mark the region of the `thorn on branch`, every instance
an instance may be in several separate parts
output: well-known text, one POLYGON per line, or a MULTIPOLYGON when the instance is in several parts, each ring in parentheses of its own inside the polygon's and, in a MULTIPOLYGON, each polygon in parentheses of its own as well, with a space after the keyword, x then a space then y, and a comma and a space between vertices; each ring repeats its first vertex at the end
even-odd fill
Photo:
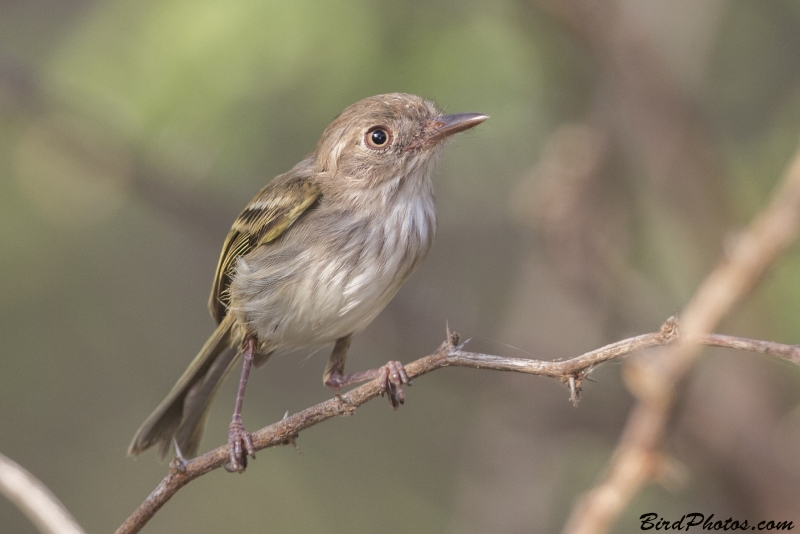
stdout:
POLYGON ((583 372, 583 376, 582 379, 592 382, 597 383, 599 383, 599 381, 589 376, 589 374, 594 368, 594 366, 590 368, 583 372))
POLYGON ((676 314, 668 318, 660 328, 659 333, 664 343, 667 343, 673 341, 678 338, 679 334, 679 322, 677 312, 676 314))
POLYGON ((580 400, 581 386, 583 375, 579 374, 568 377, 568 383, 570 391, 570 399, 574 407, 577 407, 580 400))
POLYGON ((297 443, 297 439, 299 438, 299 434, 295 433, 287 437, 281 444, 287 445, 291 445, 298 453, 302 455, 301 449, 297 443))

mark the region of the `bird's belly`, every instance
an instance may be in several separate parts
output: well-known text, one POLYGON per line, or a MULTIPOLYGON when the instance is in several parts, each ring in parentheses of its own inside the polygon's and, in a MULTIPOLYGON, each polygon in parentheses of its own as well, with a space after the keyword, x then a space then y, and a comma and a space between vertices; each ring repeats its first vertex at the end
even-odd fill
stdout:
POLYGON ((258 336, 265 349, 273 350, 325 343, 361 331, 380 313, 427 254, 433 241, 436 224, 432 193, 427 181, 409 179, 392 202, 381 203, 381 210, 355 212, 350 208, 338 208, 324 203, 297 223, 277 242, 260 247, 238 260, 230 289, 230 312, 236 315, 237 323, 258 336), (414 184, 424 184, 421 188, 414 189, 414 184))
POLYGON ((231 310, 249 331, 257 334, 261 342, 272 350, 326 343, 362 330, 374 319, 393 297, 426 253, 429 245, 425 243, 424 247, 390 246, 379 243, 339 247, 334 253, 330 248, 310 247, 276 262, 274 255, 256 256, 239 261, 235 278, 231 286, 231 310))
POLYGON ((330 269, 331 276, 322 275, 318 278, 325 281, 305 290, 297 302, 299 309, 298 318, 303 318, 286 325, 286 330, 281 333, 284 341, 294 346, 310 343, 315 344, 329 342, 346 335, 362 331, 382 310, 394 296, 409 274, 400 272, 388 272, 384 269, 376 269, 365 266, 353 270, 343 276, 332 273, 339 270, 335 267, 330 269))

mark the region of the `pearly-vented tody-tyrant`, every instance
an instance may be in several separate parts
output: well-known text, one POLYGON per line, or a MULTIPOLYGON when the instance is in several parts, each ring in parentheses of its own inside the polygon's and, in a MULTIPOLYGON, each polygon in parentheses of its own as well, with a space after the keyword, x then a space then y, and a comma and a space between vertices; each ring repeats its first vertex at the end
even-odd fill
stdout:
POLYGON ((443 115, 431 102, 410 94, 393 93, 366 98, 345 109, 324 131, 315 151, 286 173, 275 178, 258 193, 237 218, 224 243, 208 305, 218 326, 167 396, 138 430, 128 450, 133 456, 158 443, 163 457, 173 442, 188 457, 196 454, 212 397, 241 354, 244 362, 229 435, 231 470, 244 470, 248 454, 254 454, 251 438, 242 425, 241 410, 245 387, 252 364, 261 365, 276 351, 331 342, 336 342, 323 377, 324 383, 335 390, 353 383, 378 378, 395 408, 405 400, 402 385, 409 381, 401 363, 391 361, 381 368, 348 375, 344 374, 345 359, 352 335, 363 330, 387 304, 428 253, 434 239, 436 220, 431 175, 445 140, 452 135, 478 125, 489 117, 478 113, 443 115))

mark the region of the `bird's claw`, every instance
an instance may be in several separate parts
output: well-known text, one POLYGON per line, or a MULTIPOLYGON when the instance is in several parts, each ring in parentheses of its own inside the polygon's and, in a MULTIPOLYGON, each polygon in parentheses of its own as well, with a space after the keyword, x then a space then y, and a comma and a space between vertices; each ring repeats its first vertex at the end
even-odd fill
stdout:
POLYGON ((234 418, 229 427, 229 434, 228 439, 230 459, 223 467, 229 472, 244 472, 247 466, 248 455, 255 459, 255 449, 252 440, 251 434, 246 431, 240 418, 234 418))
POLYGON ((176 457, 170 462, 170 469, 172 473, 177 474, 185 474, 187 469, 187 461, 184 457, 178 443, 176 438, 173 436, 173 445, 176 453, 176 457))
POLYGON ((405 396, 402 386, 403 384, 412 385, 412 382, 409 377, 401 362, 397 361, 390 361, 380 369, 381 396, 387 394, 391 406, 396 410, 400 405, 404 404, 405 396))

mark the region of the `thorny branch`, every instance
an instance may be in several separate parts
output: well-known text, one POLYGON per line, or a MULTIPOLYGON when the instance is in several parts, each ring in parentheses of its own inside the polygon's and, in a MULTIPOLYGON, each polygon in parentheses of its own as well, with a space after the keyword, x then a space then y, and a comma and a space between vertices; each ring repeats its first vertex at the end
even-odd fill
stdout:
MULTIPOLYGON (((406 365, 405 369, 412 379, 441 368, 452 366, 518 372, 555 378, 570 386, 570 398, 575 404, 579 399, 581 382, 598 365, 643 349, 671 344, 680 339, 677 320, 673 316, 658 331, 622 340, 564 361, 551 361, 511 358, 464 351, 458 334, 448 332, 448 338, 436 352, 406 365)), ((257 451, 278 445, 293 444, 301 431, 336 416, 352 415, 357 408, 380 394, 378 381, 372 381, 344 394, 297 413, 252 434, 254 445, 257 451)), ((193 480, 223 465, 229 458, 228 446, 224 445, 182 465, 174 461, 170 466, 170 472, 117 531, 117 534, 137 533, 178 490, 193 480)), ((697 335, 695 342, 705 345, 731 348, 778 356, 800 365, 800 346, 788 345, 715 334, 697 335)))

